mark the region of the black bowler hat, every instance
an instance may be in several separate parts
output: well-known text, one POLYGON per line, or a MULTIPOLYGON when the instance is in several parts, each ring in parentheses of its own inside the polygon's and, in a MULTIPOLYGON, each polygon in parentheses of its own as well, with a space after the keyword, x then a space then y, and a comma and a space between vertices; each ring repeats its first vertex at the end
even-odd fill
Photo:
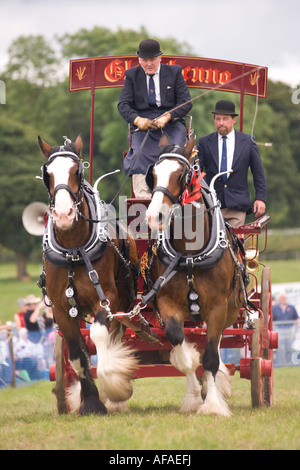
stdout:
POLYGON ((151 39, 147 39, 140 42, 139 46, 139 50, 137 51, 137 55, 141 58, 151 58, 156 57, 163 54, 163 51, 160 50, 160 45, 158 41, 151 39))
POLYGON ((235 111, 235 105, 233 102, 225 100, 221 100, 216 103, 215 110, 211 112, 214 114, 221 114, 234 116, 238 116, 238 115, 235 111))

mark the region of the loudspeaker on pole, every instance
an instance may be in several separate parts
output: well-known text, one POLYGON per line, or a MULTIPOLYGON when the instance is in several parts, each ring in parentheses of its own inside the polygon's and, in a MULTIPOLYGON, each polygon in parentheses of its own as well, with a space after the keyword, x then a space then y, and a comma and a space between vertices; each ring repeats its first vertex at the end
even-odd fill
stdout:
POLYGON ((39 202, 33 202, 26 207, 23 212, 22 216, 22 220, 24 227, 29 234, 36 236, 41 236, 44 234, 45 226, 44 220, 44 216, 48 209, 48 207, 45 203, 39 202))

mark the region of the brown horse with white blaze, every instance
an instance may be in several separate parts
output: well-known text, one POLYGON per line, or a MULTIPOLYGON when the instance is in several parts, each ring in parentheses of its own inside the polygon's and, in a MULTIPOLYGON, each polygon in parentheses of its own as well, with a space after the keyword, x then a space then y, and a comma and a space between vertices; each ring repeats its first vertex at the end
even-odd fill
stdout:
POLYGON ((232 247, 231 239, 222 223, 222 218, 218 204, 212 205, 208 211, 207 202, 210 195, 207 187, 207 198, 203 198, 205 184, 202 179, 203 189, 197 193, 194 188, 200 188, 199 182, 203 175, 197 178, 193 172, 196 168, 193 162, 194 137, 190 138, 185 147, 180 148, 169 144, 167 138, 163 136, 160 143, 162 151, 157 163, 149 169, 146 180, 153 191, 152 200, 147 211, 148 222, 151 229, 158 229, 160 233, 156 247, 157 255, 153 257, 151 276, 154 283, 159 278, 163 279, 167 268, 178 253, 182 255, 183 264, 174 266, 175 274, 166 282, 162 282, 162 286, 156 296, 157 309, 165 325, 166 335, 173 347, 170 356, 171 363, 187 377, 187 393, 180 411, 195 411, 199 414, 215 414, 223 416, 231 416, 226 400, 230 393, 229 374, 219 355, 219 347, 224 329, 232 325, 239 315, 241 282, 240 277, 236 275, 238 267, 232 247), (188 296, 190 287, 197 301, 201 318, 207 325, 207 341, 202 360, 204 372, 202 394, 195 372, 200 363, 200 354, 195 345, 187 342, 184 335, 184 322, 189 318, 190 306, 188 296), (182 217, 181 236, 176 238, 176 216, 170 219, 170 209, 181 202, 184 189, 197 197, 190 197, 190 215, 182 217), (192 236, 187 236, 184 226, 188 221, 191 216, 190 224, 192 228, 192 236), (203 207, 200 218, 197 222, 197 209, 203 207), (168 241, 163 235, 166 228, 170 231, 168 241), (197 238, 201 233, 201 247, 197 246, 197 238), (187 264, 191 270, 188 272, 189 284, 187 280, 187 264), (216 237, 216 241, 212 241, 212 237, 216 237), (198 227, 201 220, 202 226, 198 227))
POLYGON ((74 143, 66 139, 65 145, 52 147, 39 137, 39 145, 46 162, 42 168, 42 176, 49 194, 49 218, 44 237, 44 253, 47 294, 53 305, 54 318, 68 346, 70 361, 77 375, 80 386, 76 398, 71 394, 74 403, 69 404, 69 409, 75 409, 79 414, 96 413, 105 414, 111 403, 123 405, 133 392, 130 381, 137 366, 137 362, 133 352, 120 341, 123 332, 113 316, 117 311, 127 311, 134 302, 136 292, 135 288, 138 264, 138 257, 134 239, 117 224, 114 230, 99 222, 107 217, 98 194, 84 179, 84 169, 81 161, 82 141, 80 135, 74 143), (81 320, 91 314, 94 318, 90 331, 90 335, 96 347, 98 358, 97 372, 100 384, 100 396, 90 370, 90 361, 88 349, 80 331, 81 320))

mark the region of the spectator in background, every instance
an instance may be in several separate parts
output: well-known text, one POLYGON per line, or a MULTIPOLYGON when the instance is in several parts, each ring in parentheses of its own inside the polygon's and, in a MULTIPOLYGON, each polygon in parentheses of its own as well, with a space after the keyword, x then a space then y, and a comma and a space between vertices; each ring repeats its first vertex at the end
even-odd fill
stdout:
POLYGON ((287 296, 285 292, 281 292, 278 297, 278 303, 273 306, 272 311, 274 325, 278 331, 279 339, 279 344, 277 353, 275 356, 274 362, 279 366, 287 366, 292 365, 291 359, 292 349, 292 343, 295 338, 298 325, 298 315, 296 310, 294 306, 287 303, 287 296))
MULTIPOLYGON (((45 340, 43 344, 44 350, 44 357, 46 361, 48 368, 50 364, 53 363, 54 357, 54 353, 55 341, 56 333, 54 327, 55 327, 52 307, 46 306, 45 310, 43 314, 43 319, 45 323, 45 340)), ((48 304, 49 300, 44 301, 48 304)))
POLYGON ((15 360, 15 364, 16 370, 26 370, 31 380, 36 380, 40 378, 40 375, 38 371, 38 362, 36 356, 35 346, 28 338, 28 332, 26 328, 21 328, 19 331, 19 337, 14 349, 15 360))
POLYGON ((46 306, 45 305, 45 309, 42 315, 42 316, 44 322, 46 333, 47 336, 53 329, 54 325, 54 321, 52 307, 46 306))
POLYGON ((11 322, 6 322, 8 323, 2 326, 0 321, 0 388, 8 386, 11 382, 12 376, 12 365, 10 356, 8 343, 9 341, 9 335, 12 331, 12 326, 11 322))
POLYGON ((45 305, 43 301, 39 298, 37 298, 33 295, 28 295, 26 298, 26 305, 25 322, 25 326, 28 331, 28 339, 34 343, 38 343, 42 337, 45 330, 45 324, 43 319, 41 315, 40 317, 41 312, 45 310, 45 305))
POLYGON ((14 322, 17 330, 19 331, 20 329, 25 327, 25 315, 27 308, 26 298, 19 298, 17 302, 19 311, 14 316, 14 322))
POLYGON ((278 303, 273 306, 273 311, 272 309, 273 317, 273 321, 277 321, 284 322, 294 320, 298 320, 298 315, 296 310, 294 306, 287 303, 287 296, 285 292, 281 292, 278 297, 278 303))
POLYGON ((1 320, 0 322, 0 332, 3 331, 12 330, 12 326, 11 322, 8 322, 4 325, 1 324, 1 320))

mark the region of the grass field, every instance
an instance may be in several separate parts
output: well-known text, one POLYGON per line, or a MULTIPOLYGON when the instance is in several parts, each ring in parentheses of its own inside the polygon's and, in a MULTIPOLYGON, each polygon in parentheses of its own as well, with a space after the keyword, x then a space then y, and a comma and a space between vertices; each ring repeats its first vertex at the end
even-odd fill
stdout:
POLYGON ((21 389, 7 389, 0 391, 0 449, 59 450, 137 450, 175 450, 179 451, 198 450, 255 450, 300 449, 300 430, 299 426, 300 412, 300 367, 274 369, 274 406, 270 408, 252 409, 250 398, 250 382, 235 375, 232 379, 233 393, 229 403, 233 415, 230 419, 211 416, 203 417, 193 414, 181 415, 178 411, 185 389, 185 378, 139 379, 134 382, 134 394, 130 401, 130 413, 97 416, 77 417, 73 415, 57 415, 55 399, 51 392, 53 384, 44 381, 21 389))
MULTIPOLYGON (((135 380, 134 393, 130 403, 130 413, 108 415, 104 417, 90 416, 79 418, 72 415, 62 416, 57 415, 55 398, 51 392, 54 385, 45 381, 21 388, 0 390, 0 449, 32 450, 95 449, 112 451, 117 450, 197 450, 234 449, 239 450, 250 449, 300 449, 300 431, 299 427, 300 409, 300 367, 274 369, 274 404, 273 408, 251 409, 250 382, 239 378, 239 373, 232 378, 233 391, 230 406, 233 416, 228 419, 211 416, 202 418, 193 414, 181 415, 178 411, 185 392, 185 378, 156 378, 135 380)), ((39 296, 40 292, 36 284, 42 267, 33 265, 27 267, 33 280, 23 283, 15 281, 15 265, 1 265, 0 270, 0 319, 3 323, 12 319, 17 309, 17 299, 31 293, 39 296)), ((273 283, 300 281, 300 263, 296 260, 267 262, 271 269, 273 283)))

